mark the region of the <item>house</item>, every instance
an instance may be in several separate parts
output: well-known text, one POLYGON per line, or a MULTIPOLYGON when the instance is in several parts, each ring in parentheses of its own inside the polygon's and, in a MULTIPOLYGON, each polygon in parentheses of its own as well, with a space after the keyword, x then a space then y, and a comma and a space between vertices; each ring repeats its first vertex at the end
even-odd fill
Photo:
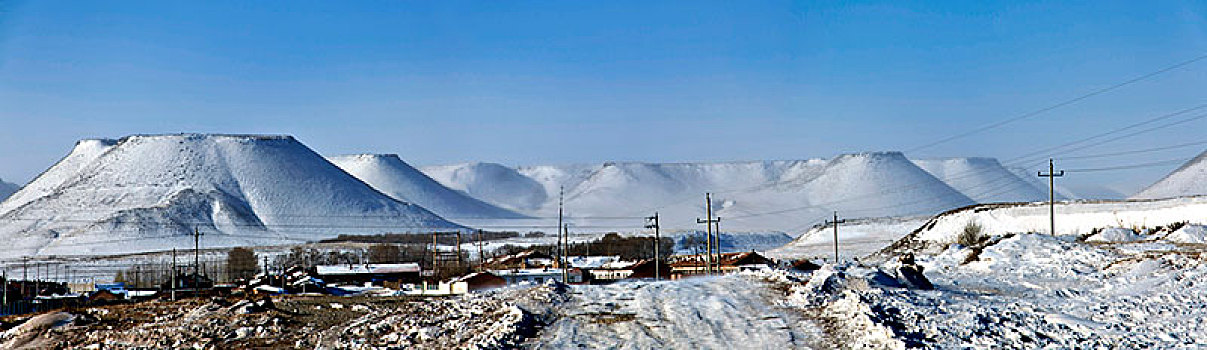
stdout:
POLYGON ((551 267, 555 266, 555 259, 550 255, 535 251, 530 250, 514 254, 492 258, 488 260, 483 264, 485 268, 494 270, 513 269, 527 269, 551 267))
MULTIPOLYGON (((730 273, 745 270, 759 269, 768 268, 774 265, 774 261, 755 252, 749 252, 721 253, 719 261, 719 268, 721 273, 730 273)), ((667 260, 671 270, 671 278, 676 279, 690 276, 707 274, 704 255, 676 255, 667 260)))
POLYGON ((398 264, 365 264, 343 265, 319 265, 314 268, 314 275, 329 285, 343 284, 356 285, 362 285, 370 283, 379 285, 386 282, 405 283, 415 283, 420 282, 421 266, 417 263, 402 263, 398 264))
POLYGON ((633 262, 618 261, 605 264, 599 267, 588 270, 592 283, 608 283, 625 279, 643 279, 659 277, 666 278, 671 275, 671 268, 666 264, 662 264, 656 267, 661 269, 660 274, 655 273, 656 263, 652 260, 641 260, 633 262))
MULTIPOLYGON (((563 281, 563 272, 561 269, 549 268, 535 268, 532 269, 489 270, 489 272, 505 280, 508 285, 525 283, 536 284, 543 284, 550 280, 563 281)), ((567 277, 570 280, 564 283, 575 284, 583 283, 583 270, 574 268, 567 271, 567 277)))
POLYGON ((507 285, 507 281, 503 278, 489 272, 477 272, 453 279, 451 282, 465 282, 467 291, 475 291, 502 287, 507 285))

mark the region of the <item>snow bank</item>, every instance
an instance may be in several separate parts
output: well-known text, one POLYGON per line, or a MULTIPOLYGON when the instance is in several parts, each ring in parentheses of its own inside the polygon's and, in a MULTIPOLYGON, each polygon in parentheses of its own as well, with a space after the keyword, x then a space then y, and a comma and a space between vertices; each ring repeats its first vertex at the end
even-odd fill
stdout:
MULTIPOLYGON (((1189 197, 1160 200, 1075 202, 1060 202, 1055 205, 1057 234, 1071 236, 1088 235, 1095 229, 1110 227, 1121 227, 1150 228, 1186 221, 1197 222, 1207 219, 1203 215, 1207 210, 1207 197, 1189 197)), ((958 209, 938 215, 895 245, 902 247, 915 247, 929 243, 951 243, 968 222, 978 222, 986 235, 1001 235, 1009 233, 1047 232, 1049 225, 1049 210, 1046 203, 1030 203, 1026 204, 1003 204, 981 205, 958 209)))
POLYGON ((1201 225, 1187 225, 1164 237, 1164 240, 1177 243, 1200 244, 1207 244, 1207 226, 1201 225))
POLYGON ((1102 230, 1098 233, 1090 236, 1085 240, 1088 242, 1132 242, 1144 239, 1144 236, 1138 234, 1131 229, 1116 227, 1109 227, 1102 230))

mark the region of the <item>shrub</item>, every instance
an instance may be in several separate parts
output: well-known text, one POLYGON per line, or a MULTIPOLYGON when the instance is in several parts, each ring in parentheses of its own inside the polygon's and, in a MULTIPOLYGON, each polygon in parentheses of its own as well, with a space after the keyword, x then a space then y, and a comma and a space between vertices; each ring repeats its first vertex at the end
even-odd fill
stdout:
POLYGON ((988 237, 983 233, 984 227, 975 221, 969 221, 957 236, 956 243, 962 246, 971 247, 979 244, 985 241, 988 237))

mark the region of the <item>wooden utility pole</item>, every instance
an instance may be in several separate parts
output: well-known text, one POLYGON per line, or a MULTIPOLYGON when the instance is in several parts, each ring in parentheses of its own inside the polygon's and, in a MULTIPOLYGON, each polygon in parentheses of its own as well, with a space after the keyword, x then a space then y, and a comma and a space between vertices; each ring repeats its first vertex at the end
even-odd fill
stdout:
POLYGON ((563 211, 564 187, 559 187, 558 214, 557 235, 556 233, 557 245, 557 253, 556 262, 559 268, 564 264, 565 249, 562 245, 563 215, 563 211))
POLYGON ((840 223, 844 223, 847 221, 844 219, 839 221, 838 215, 836 210, 833 217, 833 221, 826 221, 826 225, 834 224, 833 234, 834 240, 834 258, 836 265, 839 260, 838 246, 839 242, 838 235, 838 227, 840 223))
MULTIPOLYGON (((562 281, 567 284, 569 283, 568 276, 568 267, 569 269, 568 263, 569 261, 567 256, 563 255, 562 274, 563 279, 562 281)), ((564 224, 563 228, 564 236, 566 239, 564 246, 568 249, 568 224, 564 224)))
POLYGON ((1054 237, 1056 234, 1054 216, 1055 218, 1054 201, 1054 178, 1064 176, 1065 171, 1061 170, 1058 174, 1054 170, 1054 159, 1049 159, 1049 173, 1038 172, 1038 177, 1047 177, 1049 181, 1050 196, 1049 200, 1050 212, 1050 232, 1054 237))
POLYGON ((721 233, 719 223, 721 221, 721 217, 714 217, 713 223, 714 227, 713 232, 713 243, 712 245, 716 252, 714 261, 714 265, 716 272, 721 273, 721 261, 722 263, 721 254, 721 246, 719 238, 721 233))
POLYGON ((711 201, 711 194, 706 192, 706 209, 707 219, 704 220, 697 218, 697 224, 706 224, 706 250, 704 259, 705 263, 705 273, 711 273, 713 269, 712 249, 713 243, 713 223, 719 221, 719 218, 714 218, 712 214, 711 201))
POLYGON ((172 260, 170 281, 171 285, 170 288, 171 300, 176 301, 176 290, 177 284, 176 280, 177 268, 177 251, 174 247, 172 250, 172 260))
MULTIPOLYGON (((199 239, 201 235, 198 227, 195 227, 194 236, 195 241, 194 258, 194 276, 200 276, 199 251, 199 239)), ((194 283, 195 288, 196 287, 197 283, 194 283)), ((198 277, 194 277, 195 281, 198 277)))
POLYGON ((478 228, 477 233, 477 238, 479 257, 479 270, 482 270, 485 262, 485 258, 482 238, 483 238, 483 230, 478 228))
POLYGON ((647 222, 646 229, 650 228, 654 229, 654 256, 655 276, 655 280, 660 280, 660 267, 661 261, 660 250, 660 230, 659 215, 656 211, 653 216, 646 218, 647 222))

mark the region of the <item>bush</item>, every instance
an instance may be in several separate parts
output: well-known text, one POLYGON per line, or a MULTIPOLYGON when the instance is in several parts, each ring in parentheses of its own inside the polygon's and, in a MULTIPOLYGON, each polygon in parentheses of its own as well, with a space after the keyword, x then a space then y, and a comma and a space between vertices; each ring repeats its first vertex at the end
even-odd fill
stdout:
POLYGON ((969 247, 977 245, 985 241, 988 237, 983 233, 984 227, 975 221, 971 221, 966 224, 958 235, 956 241, 956 243, 962 246, 969 247))

